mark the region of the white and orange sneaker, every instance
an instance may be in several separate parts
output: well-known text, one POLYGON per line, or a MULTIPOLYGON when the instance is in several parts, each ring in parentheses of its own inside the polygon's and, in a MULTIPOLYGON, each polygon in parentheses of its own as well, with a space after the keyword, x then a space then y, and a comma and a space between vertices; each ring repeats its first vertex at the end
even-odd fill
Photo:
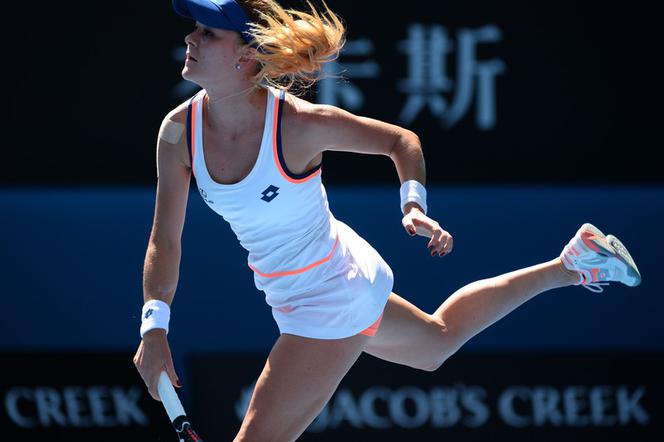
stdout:
POLYGON ((565 267, 570 270, 578 272, 580 279, 577 285, 582 285, 593 292, 603 292, 602 285, 607 285, 611 281, 617 281, 631 287, 638 286, 641 281, 641 276, 635 263, 625 246, 613 235, 605 235, 598 229, 590 223, 585 223, 576 234, 564 248, 560 256, 565 267))

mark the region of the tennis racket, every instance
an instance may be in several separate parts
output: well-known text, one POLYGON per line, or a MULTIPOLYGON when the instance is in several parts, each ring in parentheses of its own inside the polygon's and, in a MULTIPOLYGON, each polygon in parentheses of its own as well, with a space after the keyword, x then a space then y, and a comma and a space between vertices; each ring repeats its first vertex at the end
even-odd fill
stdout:
POLYGON ((163 405, 181 442, 203 442, 193 429, 184 411, 183 407, 171 382, 166 372, 161 371, 158 384, 158 392, 163 405))

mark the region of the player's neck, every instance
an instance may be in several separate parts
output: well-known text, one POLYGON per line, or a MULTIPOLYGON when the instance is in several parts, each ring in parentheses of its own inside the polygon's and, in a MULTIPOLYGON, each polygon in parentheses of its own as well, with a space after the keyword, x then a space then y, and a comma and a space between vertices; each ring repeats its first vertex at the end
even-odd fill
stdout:
POLYGON ((232 92, 226 91, 212 91, 206 90, 207 94, 204 103, 206 114, 206 122, 209 127, 217 129, 229 128, 240 129, 244 127, 250 127, 254 125, 258 117, 264 115, 266 96, 266 91, 260 87, 253 85, 246 88, 232 92))

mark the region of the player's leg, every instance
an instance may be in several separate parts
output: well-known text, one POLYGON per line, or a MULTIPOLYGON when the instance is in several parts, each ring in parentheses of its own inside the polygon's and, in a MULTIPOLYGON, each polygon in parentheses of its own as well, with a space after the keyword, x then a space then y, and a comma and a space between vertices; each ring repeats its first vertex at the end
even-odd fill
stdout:
POLYGON ((378 333, 370 339, 365 352, 386 360, 425 370, 435 370, 450 356, 456 352, 465 342, 519 306, 543 291, 572 284, 578 281, 578 276, 560 268, 560 259, 495 277, 474 282, 456 291, 432 314, 428 314, 394 293, 390 295, 378 333))
POLYGON ((382 324, 367 346, 366 351, 375 356, 394 362, 426 370, 434 370, 471 338, 538 294, 559 287, 582 283, 600 290, 597 284, 603 281, 619 281, 629 286, 640 284, 640 276, 634 262, 624 246, 612 235, 605 236, 591 224, 585 224, 565 248, 558 259, 495 277, 474 282, 455 292, 430 316, 396 294, 391 295, 384 313, 382 324))
POLYGON ((316 417, 330 398, 341 380, 362 352, 369 338, 363 334, 344 339, 332 340, 319 340, 284 334, 279 337, 270 354, 255 387, 249 407, 235 442, 245 442, 294 441, 316 417))

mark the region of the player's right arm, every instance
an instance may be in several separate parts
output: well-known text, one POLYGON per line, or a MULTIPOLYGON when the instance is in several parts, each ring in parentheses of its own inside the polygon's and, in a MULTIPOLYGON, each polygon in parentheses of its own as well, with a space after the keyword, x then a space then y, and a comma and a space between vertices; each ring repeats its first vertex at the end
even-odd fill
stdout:
MULTIPOLYGON (((181 254, 181 239, 185 217, 191 172, 191 167, 187 150, 186 133, 186 105, 181 105, 165 117, 160 127, 157 145, 157 182, 156 199, 153 224, 145 256, 143 278, 143 292, 144 302, 155 299, 171 304, 177 287, 181 254)), ((146 384, 151 395, 158 400, 157 384, 160 372, 166 371, 174 386, 179 386, 180 382, 174 368, 172 358, 165 331, 161 329, 153 329, 145 334, 134 357, 134 363, 146 384)))

